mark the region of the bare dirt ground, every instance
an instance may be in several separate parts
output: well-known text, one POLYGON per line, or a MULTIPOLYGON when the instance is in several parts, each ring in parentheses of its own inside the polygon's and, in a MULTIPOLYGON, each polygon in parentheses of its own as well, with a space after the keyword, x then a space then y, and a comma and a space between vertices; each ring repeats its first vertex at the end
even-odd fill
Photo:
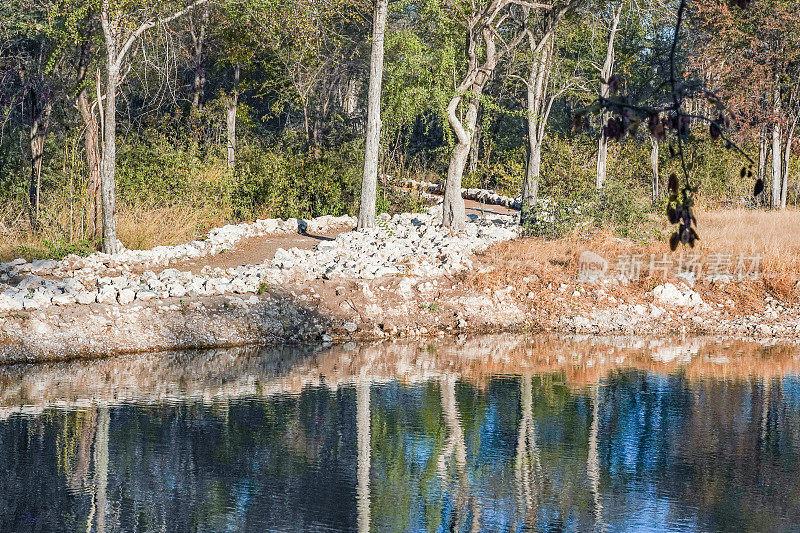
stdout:
POLYGON ((312 249, 320 242, 334 239, 342 232, 351 231, 353 227, 343 227, 335 231, 318 235, 306 233, 301 233, 252 237, 239 241, 234 248, 223 253, 191 260, 186 260, 173 263, 156 271, 171 268, 183 271, 189 271, 196 275, 205 267, 226 269, 246 265, 260 264, 273 259, 278 248, 288 249, 292 248, 307 249, 312 249))

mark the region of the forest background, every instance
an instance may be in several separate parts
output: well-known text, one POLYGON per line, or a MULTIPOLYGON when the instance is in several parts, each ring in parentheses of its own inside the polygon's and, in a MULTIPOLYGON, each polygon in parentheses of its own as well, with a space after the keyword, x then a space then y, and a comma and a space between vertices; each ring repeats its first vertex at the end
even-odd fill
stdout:
MULTIPOLYGON (((109 113, 108 85, 116 86, 116 218, 119 238, 128 249, 189 241, 215 225, 257 218, 357 214, 363 164, 374 5, 363 0, 220 0, 201 3, 76 0, 2 0, 0 14, 0 259, 62 256, 100 249, 102 150, 107 150, 104 112, 109 113), (115 49, 108 28, 133 38, 127 50, 115 49), (121 57, 116 78, 109 78, 109 57, 121 57)), ((575 0, 525 15, 521 24, 532 37, 515 45, 499 26, 500 59, 483 86, 457 109, 462 120, 472 102, 477 112, 462 184, 520 196, 524 181, 551 213, 534 231, 547 237, 564 235, 587 220, 628 237, 647 239, 655 233, 667 203, 667 176, 680 170, 672 142, 657 127, 626 127, 622 136, 607 112, 584 113, 601 99, 615 95, 656 105, 671 97, 663 85, 673 69, 683 85, 704 88, 680 104, 687 116, 711 116, 715 121, 692 120, 685 142, 689 173, 700 186, 697 199, 708 208, 786 209, 796 207, 800 193, 796 127, 800 112, 800 7, 793 0, 760 0, 745 10, 727 0, 689 0, 678 51, 671 54, 680 0, 575 0), (753 183, 760 178, 767 184, 765 193, 753 197, 753 183), (727 135, 720 136, 714 124, 725 124, 727 135), (552 16, 563 5, 563 17, 552 16)), ((420 209, 422 197, 404 187, 406 178, 443 183, 458 137, 448 121, 448 109, 469 67, 469 18, 477 3, 454 0, 389 1, 384 63, 378 211, 393 212, 420 209)), ((510 6, 510 17, 523 17, 510 6)))

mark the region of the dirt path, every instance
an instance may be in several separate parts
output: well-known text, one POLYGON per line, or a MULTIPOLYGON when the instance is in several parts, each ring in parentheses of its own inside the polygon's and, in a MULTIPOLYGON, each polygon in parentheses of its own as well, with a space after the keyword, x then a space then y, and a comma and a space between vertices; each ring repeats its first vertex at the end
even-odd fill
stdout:
MULTIPOLYGON (((278 248, 288 249, 292 248, 307 249, 312 249, 320 242, 334 239, 340 234, 355 229, 351 226, 344 226, 320 235, 314 234, 302 233, 253 237, 241 240, 233 249, 222 253, 190 260, 184 260, 153 270, 159 272, 167 268, 172 268, 197 274, 205 267, 226 269, 247 265, 260 264, 273 259, 278 248)), ((516 211, 503 206, 487 205, 471 200, 465 200, 466 214, 482 216, 489 215, 513 215, 516 211)), ((138 273, 146 269, 142 267, 138 273)))
POLYGON ((201 257, 196 259, 179 261, 156 271, 172 268, 182 271, 189 271, 197 275, 204 267, 228 269, 239 266, 260 264, 273 259, 278 248, 288 249, 292 248, 311 249, 321 242, 335 239, 341 233, 349 231, 355 228, 347 226, 321 235, 296 233, 292 234, 274 235, 252 237, 239 241, 234 248, 219 254, 201 257))

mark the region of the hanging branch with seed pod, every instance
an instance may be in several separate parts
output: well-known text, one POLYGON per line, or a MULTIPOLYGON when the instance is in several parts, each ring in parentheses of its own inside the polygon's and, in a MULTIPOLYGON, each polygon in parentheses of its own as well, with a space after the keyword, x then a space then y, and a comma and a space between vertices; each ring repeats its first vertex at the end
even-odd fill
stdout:
MULTIPOLYGON (((700 82, 689 80, 679 80, 676 71, 676 60, 682 28, 689 0, 680 0, 669 56, 669 79, 660 85, 668 88, 667 103, 663 105, 649 105, 635 101, 622 91, 623 81, 617 76, 611 76, 607 82, 610 92, 608 98, 600 95, 592 105, 575 113, 573 117, 573 131, 580 131, 588 125, 588 115, 604 112, 611 115, 603 129, 603 134, 611 140, 621 141, 627 136, 634 136, 644 123, 655 141, 669 140, 669 156, 679 161, 682 180, 674 172, 669 178, 668 187, 669 195, 666 213, 669 221, 676 227, 670 238, 670 247, 674 252, 681 244, 693 247, 700 238, 697 231, 697 221, 693 212, 695 195, 701 186, 691 178, 692 163, 687 161, 686 143, 692 137, 692 123, 707 123, 709 135, 713 141, 722 142, 726 148, 735 151, 748 162, 741 170, 742 178, 753 177, 754 160, 733 141, 730 135, 730 126, 733 116, 719 97, 700 82), (715 111, 715 117, 711 117, 687 112, 683 103, 693 99, 705 99, 715 111)), ((747 8, 751 0, 729 0, 732 7, 747 8)), ((754 195, 761 194, 765 186, 760 179, 754 186, 754 195)))

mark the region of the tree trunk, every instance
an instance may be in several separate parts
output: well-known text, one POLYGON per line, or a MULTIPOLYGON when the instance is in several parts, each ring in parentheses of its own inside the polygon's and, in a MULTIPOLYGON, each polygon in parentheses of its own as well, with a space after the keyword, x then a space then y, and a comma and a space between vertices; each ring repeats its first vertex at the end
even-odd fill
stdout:
POLYGON ((377 182, 381 126, 380 111, 384 56, 384 38, 388 5, 388 0, 377 0, 375 8, 368 101, 368 115, 365 154, 358 224, 358 229, 372 228, 375 224, 376 210, 377 182))
POLYGON ((237 62, 234 69, 234 84, 231 93, 228 97, 226 105, 227 146, 227 165, 230 170, 235 169, 236 155, 236 130, 239 92, 238 94, 238 86, 240 75, 240 66, 237 62))
MULTIPOLYGON (((767 180, 767 160, 769 148, 769 142, 766 129, 762 127, 759 133, 759 148, 758 179, 762 179, 765 184, 767 180)), ((765 197, 768 196, 764 192, 757 201, 762 205, 766 205, 765 197)))
POLYGON ((459 121, 454 108, 452 113, 447 113, 451 125, 457 123, 465 133, 464 138, 460 138, 454 149, 449 162, 443 202, 443 225, 457 232, 463 231, 466 225, 466 215, 465 204, 461 193, 463 176, 471 146, 472 136, 477 122, 478 106, 478 101, 473 98, 469 105, 464 125, 459 121))
POLYGON ((480 123, 476 123, 476 130, 473 137, 470 149, 469 158, 469 172, 475 172, 478 167, 480 147, 481 131, 481 127, 480 123))
POLYGON ((343 110, 348 118, 352 117, 356 111, 358 100, 358 80, 353 77, 349 77, 347 84, 343 104, 343 110))
POLYGON ((52 110, 52 104, 48 102, 42 106, 40 111, 34 118, 31 126, 29 140, 31 155, 31 167, 29 189, 30 215, 31 225, 34 230, 38 230, 40 217, 41 184, 41 180, 44 146, 52 110))
POLYGON ((101 198, 103 225, 102 240, 103 252, 112 255, 118 253, 118 246, 115 217, 115 177, 116 155, 116 92, 119 82, 119 64, 117 60, 117 37, 118 29, 116 23, 109 20, 109 7, 107 0, 102 3, 102 16, 106 47, 107 63, 107 73, 104 113, 103 146, 101 168, 101 198))
MULTIPOLYGON (((600 96, 605 99, 609 98, 611 94, 609 82, 613 74, 615 55, 614 43, 622 11, 623 4, 622 1, 614 14, 608 44, 606 58, 601 72, 600 89, 600 96)), ((605 127, 608 123, 609 113, 603 112, 601 122, 601 129, 598 150, 596 176, 596 188, 599 190, 604 188, 607 175, 607 167, 608 137, 606 136, 605 127)))
POLYGON ((788 191, 788 182, 789 170, 794 133, 797 123, 797 119, 795 119, 790 128, 787 137, 783 160, 781 194, 781 209, 786 210, 788 191))
POLYGON ((100 18, 105 43, 107 80, 105 114, 99 97, 103 129, 101 172, 101 187, 103 230, 103 251, 108 254, 117 254, 118 248, 115 219, 115 177, 116 155, 116 93, 120 80, 120 72, 125 56, 145 32, 159 25, 164 25, 185 15, 198 7, 206 4, 208 0, 196 0, 184 8, 158 20, 151 18, 141 24, 124 39, 120 39, 122 34, 120 18, 124 16, 121 8, 116 14, 116 18, 111 18, 113 12, 110 0, 101 0, 100 5, 100 18))
POLYGON ((772 185, 771 189, 772 197, 772 207, 776 208, 780 207, 781 189, 782 180, 781 163, 782 156, 781 147, 782 134, 780 124, 776 123, 773 127, 772 138, 772 185))
POLYGON ((205 4, 200 15, 199 27, 195 28, 194 20, 190 17, 189 29, 192 40, 194 70, 193 91, 193 96, 192 105, 195 110, 201 111, 204 99, 204 92, 206 81, 206 73, 203 55, 207 24, 209 17, 209 5, 205 4))
POLYGON ((84 87, 76 98, 76 104, 84 125, 84 147, 87 170, 87 201, 85 215, 88 233, 89 238, 95 238, 100 235, 102 226, 100 196, 100 162, 99 129, 98 121, 89 104, 88 92, 84 87))
MULTIPOLYGON (((551 67, 555 37, 551 34, 545 37, 547 41, 540 54, 531 67, 527 84, 527 118, 528 140, 528 158, 525 178, 523 182, 522 197, 521 223, 525 224, 531 216, 533 208, 538 198, 538 189, 541 170, 541 152, 547 123, 549 115, 549 107, 547 103, 547 91, 551 67)), ((532 49, 535 43, 530 42, 532 49)))
POLYGON ((659 146, 658 141, 654 136, 651 139, 652 144, 651 155, 652 183, 652 201, 655 205, 659 197, 659 179, 660 175, 659 166, 659 146))
POLYGON ((485 44, 485 59, 483 65, 478 69, 476 49, 477 44, 473 35, 469 36, 467 44, 467 54, 469 58, 469 67, 465 78, 456 90, 456 94, 449 103, 447 109, 448 122, 456 135, 457 141, 449 162, 444 194, 442 225, 456 232, 463 231, 466 225, 466 217, 465 206, 461 191, 462 180, 477 123, 479 107, 479 99, 497 64, 498 57, 496 45, 496 34, 489 27, 482 29, 482 37, 485 44), (470 90, 475 94, 470 95, 466 114, 463 123, 459 116, 458 110, 465 93, 470 90))

